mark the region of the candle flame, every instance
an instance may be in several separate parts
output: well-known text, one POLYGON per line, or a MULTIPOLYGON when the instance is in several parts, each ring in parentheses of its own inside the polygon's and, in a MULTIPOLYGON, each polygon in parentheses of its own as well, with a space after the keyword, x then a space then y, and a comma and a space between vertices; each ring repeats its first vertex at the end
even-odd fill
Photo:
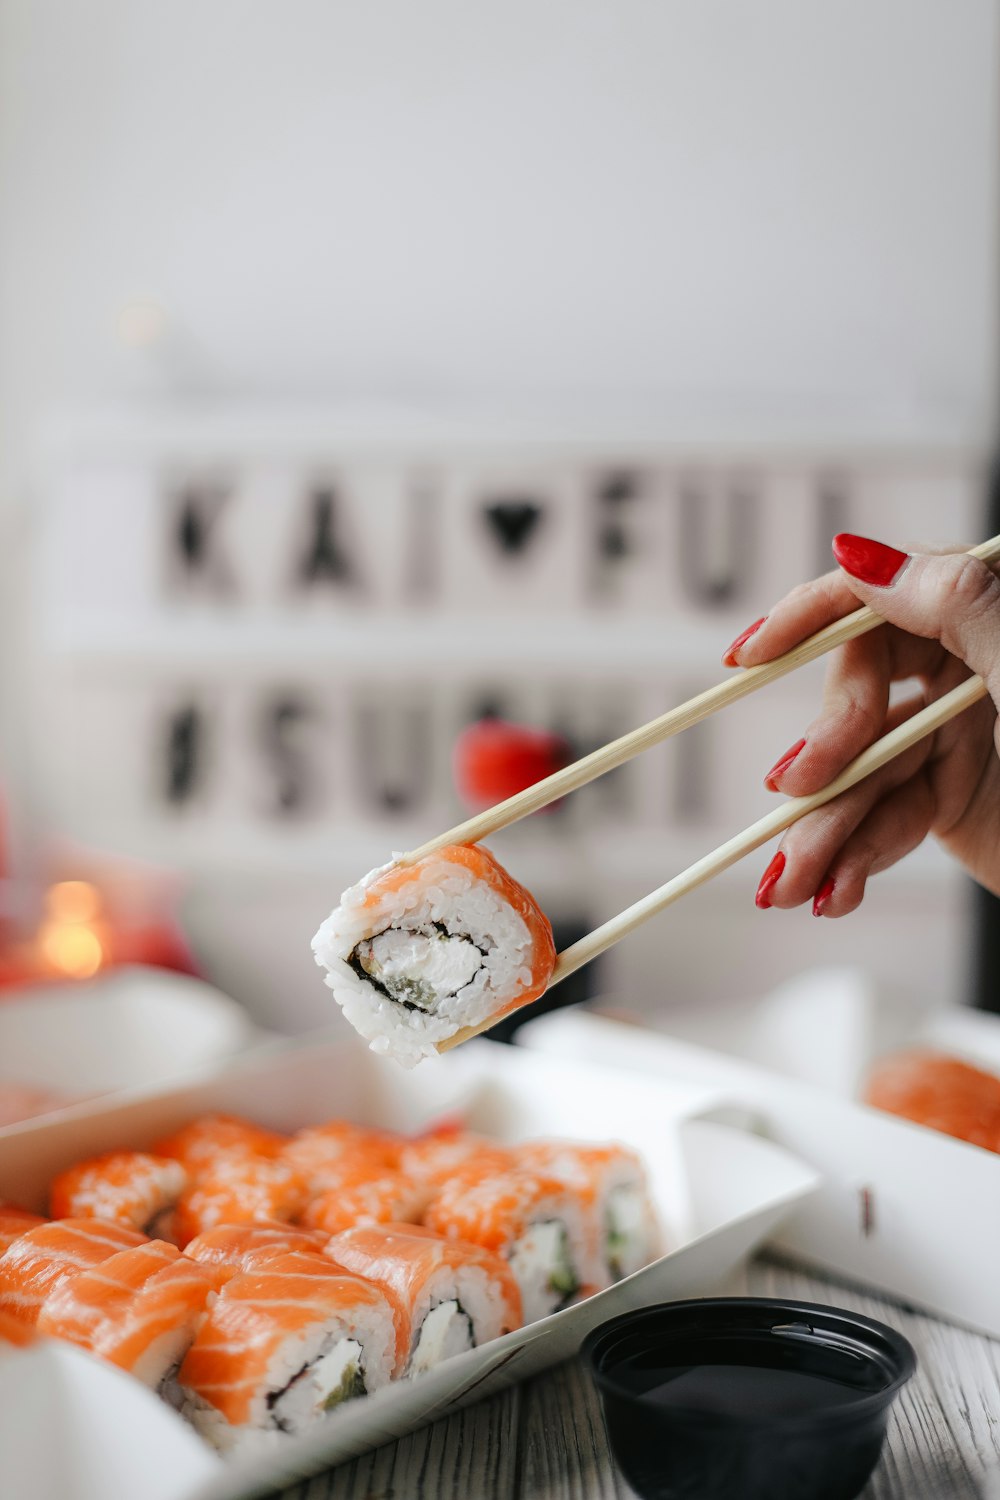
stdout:
POLYGON ((55 969, 71 978, 84 979, 92 976, 100 969, 104 956, 103 947, 95 932, 87 926, 71 923, 54 922, 46 925, 41 932, 41 947, 46 958, 55 969))
POLYGON ((38 937, 41 952, 49 965, 59 973, 74 979, 90 978, 100 969, 105 958, 104 945, 95 927, 102 907, 102 899, 99 890, 88 882, 75 880, 55 883, 47 891, 45 897, 46 920, 42 924, 38 937))

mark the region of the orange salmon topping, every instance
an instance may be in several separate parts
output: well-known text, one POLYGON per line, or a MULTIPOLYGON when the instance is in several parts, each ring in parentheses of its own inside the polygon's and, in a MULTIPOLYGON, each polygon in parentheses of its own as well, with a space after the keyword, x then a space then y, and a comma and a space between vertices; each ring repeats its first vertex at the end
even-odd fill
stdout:
POLYGON ((26 1323, 34 1325, 45 1302, 63 1282, 107 1259, 117 1251, 142 1244, 146 1237, 126 1227, 93 1219, 68 1219, 43 1224, 30 1230, 14 1242, 0 1258, 0 1307, 26 1323))
POLYGON ((187 1183, 187 1173, 177 1161, 140 1152, 111 1152, 79 1164, 58 1175, 53 1181, 50 1194, 50 1210, 54 1218, 93 1217, 144 1229, 161 1213, 173 1207, 187 1183))
POLYGON ((995 1152, 1000 1151, 1000 1079, 959 1059, 937 1053, 913 1051, 886 1058, 875 1066, 869 1078, 865 1098, 873 1106, 995 1152))

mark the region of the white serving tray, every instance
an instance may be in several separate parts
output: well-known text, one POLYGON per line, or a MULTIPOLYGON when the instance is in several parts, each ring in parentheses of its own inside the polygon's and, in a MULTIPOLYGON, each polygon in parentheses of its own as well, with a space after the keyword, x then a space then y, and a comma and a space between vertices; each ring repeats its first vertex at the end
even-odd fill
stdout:
POLYGON ((626 1309, 703 1292, 719 1281, 817 1186, 817 1175, 787 1151, 722 1121, 735 1113, 717 1087, 669 1085, 480 1041, 408 1073, 377 1057, 339 1029, 337 1042, 325 1038, 268 1047, 182 1089, 142 1093, 107 1106, 82 1107, 47 1123, 28 1124, 0 1139, 0 1195, 41 1208, 51 1175, 75 1160, 115 1146, 141 1147, 201 1111, 241 1112, 272 1127, 288 1129, 335 1115, 409 1131, 460 1111, 475 1128, 504 1139, 559 1134, 586 1139, 614 1138, 639 1148, 649 1168, 653 1193, 673 1249, 659 1261, 590 1299, 448 1362, 414 1382, 400 1382, 332 1414, 322 1426, 299 1438, 277 1439, 264 1455, 222 1461, 207 1446, 192 1448, 193 1434, 178 1416, 147 1393, 75 1351, 54 1345, 0 1361, 0 1442, 5 1479, 21 1500, 132 1500, 152 1493, 143 1476, 158 1473, 155 1500, 231 1500, 282 1485, 389 1441, 575 1353, 585 1332, 626 1309), (58 1429, 63 1452, 35 1462, 48 1433, 58 1429))
POLYGON ((995 1248, 1000 1241, 1000 1155, 870 1108, 853 1098, 876 1054, 909 1046, 931 1046, 1000 1072, 1000 1020, 959 1007, 909 1019, 879 1014, 872 995, 852 971, 827 971, 799 980, 758 1005, 734 1010, 724 1052, 690 1039, 726 1023, 721 1011, 713 1019, 664 1015, 662 1024, 683 1030, 683 1040, 622 1020, 580 1012, 560 1012, 526 1024, 517 1040, 537 1055, 601 1062, 663 1083, 719 1089, 750 1104, 766 1136, 810 1162, 822 1176, 821 1186, 801 1212, 786 1222, 773 1242, 796 1257, 875 1286, 988 1334, 1000 1336, 1000 1282, 995 1269, 995 1248), (774 1055, 775 1067, 765 1068, 760 1059, 774 1055))
POLYGON ((208 1065, 215 1066, 261 1037, 240 1005, 213 986, 196 978, 153 968, 128 965, 88 982, 26 987, 23 991, 5 991, 0 1000, 0 1081, 33 1086, 67 1098, 59 1113, 83 1098, 167 1083, 208 1065))

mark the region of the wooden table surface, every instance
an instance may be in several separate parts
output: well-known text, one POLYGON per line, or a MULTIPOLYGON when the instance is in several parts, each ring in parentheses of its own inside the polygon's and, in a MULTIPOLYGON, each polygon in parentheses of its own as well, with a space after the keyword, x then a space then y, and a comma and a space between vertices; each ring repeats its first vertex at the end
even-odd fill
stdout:
MULTIPOLYGON (((285 1492, 279 1500, 630 1500, 633 1493, 617 1471, 608 1448, 599 1404, 583 1365, 575 1361, 285 1492)), ((1000 1494, 1000 1343, 821 1274, 762 1257, 743 1269, 719 1292, 796 1298, 846 1307, 891 1324, 907 1336, 917 1351, 919 1370, 893 1406, 883 1457, 863 1495, 865 1500, 965 1500, 1000 1494)))

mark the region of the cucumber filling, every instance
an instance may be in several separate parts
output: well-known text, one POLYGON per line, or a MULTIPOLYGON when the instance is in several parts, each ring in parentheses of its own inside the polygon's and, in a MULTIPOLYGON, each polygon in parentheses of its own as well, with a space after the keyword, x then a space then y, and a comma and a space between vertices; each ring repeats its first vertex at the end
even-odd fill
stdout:
POLYGON ((476 1346, 471 1318, 456 1298, 438 1303, 423 1319, 410 1360, 408 1374, 415 1375, 427 1371, 443 1361, 476 1346))
POLYGON ((368 981, 389 999, 409 1009, 432 1012, 441 1000, 455 996, 470 983, 483 964, 485 955, 467 935, 450 933, 443 923, 431 923, 412 928, 391 928, 357 943, 348 961, 358 976, 368 981))
POLYGON ((645 1201, 641 1189, 633 1184, 624 1184, 612 1189, 608 1196, 605 1214, 605 1258, 609 1273, 617 1281, 645 1265, 647 1246, 647 1230, 645 1201))
POLYGON ((512 1271, 521 1289, 526 1323, 563 1308, 579 1290, 580 1285, 565 1224, 558 1220, 535 1222, 516 1243, 509 1258, 512 1271))
POLYGON ((284 1389, 269 1396, 267 1403, 276 1426, 282 1431, 295 1432, 303 1430, 317 1415, 330 1410, 346 1401, 367 1394, 363 1370, 363 1346, 354 1339, 345 1338, 338 1340, 295 1374, 284 1389))

